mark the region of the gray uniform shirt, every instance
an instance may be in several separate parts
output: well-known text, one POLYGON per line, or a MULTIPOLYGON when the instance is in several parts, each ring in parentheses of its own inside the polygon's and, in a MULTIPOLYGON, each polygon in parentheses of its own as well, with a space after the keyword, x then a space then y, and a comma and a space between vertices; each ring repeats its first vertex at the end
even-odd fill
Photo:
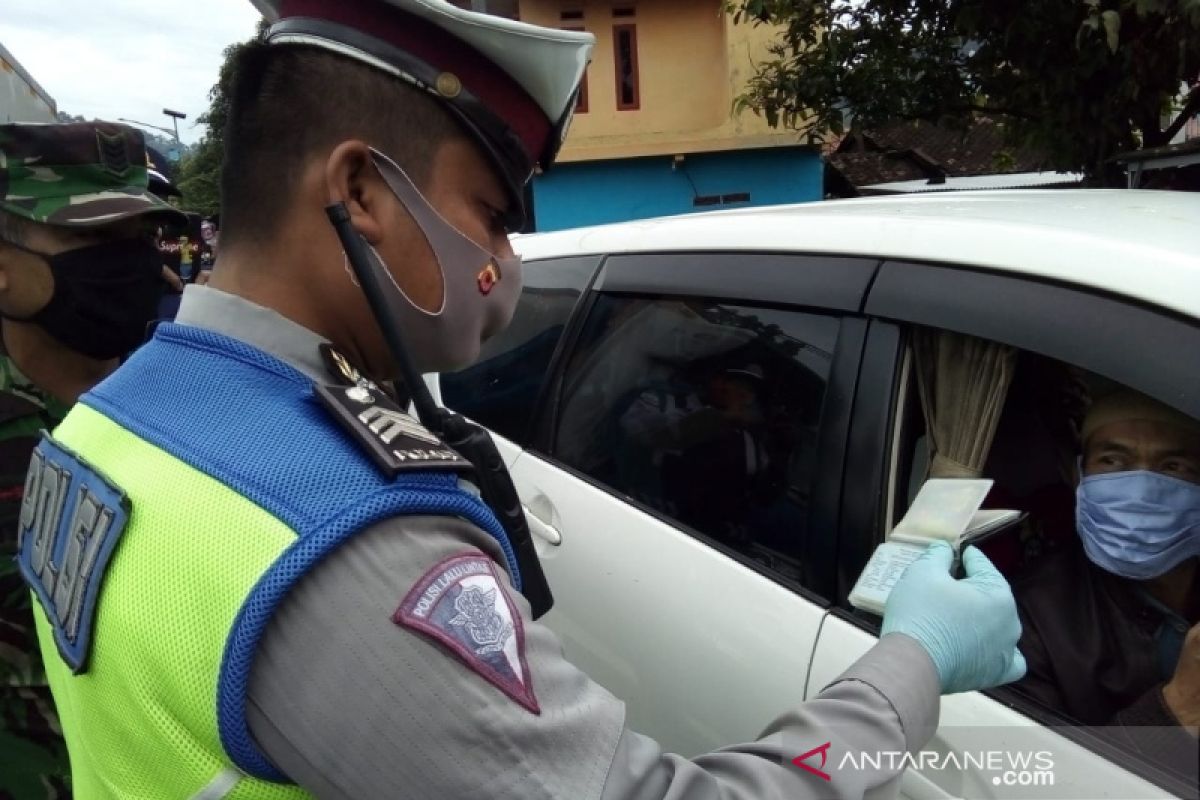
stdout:
MULTIPOLYGON (((295 782, 320 798, 557 798, 610 800, 892 797, 898 789, 899 769, 835 771, 844 752, 916 751, 933 735, 939 711, 939 685, 931 659, 915 641, 903 635, 888 635, 814 699, 798 704, 767 726, 760 740, 730 746, 689 760, 663 751, 656 741, 625 728, 624 704, 565 659, 558 639, 545 625, 531 621, 528 604, 509 584, 500 547, 488 534, 461 519, 445 517, 400 517, 375 524, 348 541, 303 577, 288 594, 265 632, 252 668, 247 714, 252 735, 266 756, 295 782), (523 651, 538 712, 512 699, 434 637, 392 621, 411 589, 447 559, 472 553, 487 554, 523 630, 523 651), (790 760, 829 741, 828 779, 792 766, 790 760)), ((321 382, 329 381, 317 350, 321 338, 272 311, 212 288, 189 286, 176 322, 204 327, 256 346, 321 382)), ((816 755, 805 763, 821 767, 816 755)))

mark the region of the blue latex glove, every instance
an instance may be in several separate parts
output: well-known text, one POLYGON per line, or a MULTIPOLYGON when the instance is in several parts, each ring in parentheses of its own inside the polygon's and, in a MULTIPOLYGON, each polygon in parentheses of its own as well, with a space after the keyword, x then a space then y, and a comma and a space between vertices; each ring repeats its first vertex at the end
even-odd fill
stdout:
POLYGON ((1026 673, 1026 662, 1016 647, 1021 631, 1016 605, 1009 584, 985 555, 975 547, 968 547, 962 555, 967 578, 956 581, 949 573, 955 552, 946 542, 936 542, 906 569, 887 599, 881 634, 902 633, 916 640, 930 655, 938 673, 943 695, 992 687, 1018 680, 1026 673))

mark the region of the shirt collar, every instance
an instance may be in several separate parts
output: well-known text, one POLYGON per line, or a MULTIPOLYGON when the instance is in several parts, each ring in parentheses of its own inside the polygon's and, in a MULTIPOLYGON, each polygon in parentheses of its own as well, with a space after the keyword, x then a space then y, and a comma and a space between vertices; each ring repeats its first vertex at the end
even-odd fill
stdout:
POLYGON ((285 362, 316 382, 325 383, 331 380, 318 348, 328 340, 273 310, 236 295, 206 286, 188 285, 184 291, 179 310, 174 321, 178 324, 195 326, 237 339, 285 362))

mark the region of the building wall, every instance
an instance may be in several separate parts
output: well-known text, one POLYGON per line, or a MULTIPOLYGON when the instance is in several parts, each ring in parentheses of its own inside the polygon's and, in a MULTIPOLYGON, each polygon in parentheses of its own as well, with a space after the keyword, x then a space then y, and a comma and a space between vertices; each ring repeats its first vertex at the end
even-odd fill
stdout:
POLYGON ((54 101, 20 65, 7 49, 0 45, 0 124, 15 122, 53 122, 56 118, 57 109, 54 101))
POLYGON ((520 0, 521 20, 552 27, 581 27, 597 36, 597 44, 588 73, 588 111, 577 115, 560 158, 566 162, 726 150, 741 147, 789 146, 796 143, 795 133, 772 131, 763 119, 749 111, 733 116, 732 103, 744 90, 755 63, 768 57, 767 47, 777 31, 760 26, 735 25, 720 0, 520 0), (613 26, 621 24, 636 24, 641 102, 638 110, 618 110, 613 26), (635 8, 634 17, 615 17, 612 11, 619 8, 635 8), (563 11, 582 11, 582 20, 562 20, 563 11))
POLYGON ((819 153, 801 146, 706 153, 687 155, 680 164, 671 155, 560 164, 546 174, 536 177, 533 184, 536 230, 543 231, 708 210, 822 200, 823 165, 819 153), (711 205, 695 205, 695 197, 716 198, 724 196, 729 201, 711 205), (749 201, 735 201, 729 195, 749 194, 749 201))

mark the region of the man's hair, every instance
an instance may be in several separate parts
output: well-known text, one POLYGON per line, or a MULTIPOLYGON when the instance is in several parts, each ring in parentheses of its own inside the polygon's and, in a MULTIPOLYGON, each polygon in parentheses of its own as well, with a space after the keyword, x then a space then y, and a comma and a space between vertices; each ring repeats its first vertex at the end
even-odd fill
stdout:
POLYGON ((0 240, 17 244, 24 244, 26 240, 26 235, 32 223, 8 211, 0 210, 0 240))
POLYGON ((359 138, 393 158, 420 188, 428 181, 432 159, 442 144, 465 133, 434 97, 378 69, 340 55, 310 47, 253 42, 242 49, 235 62, 235 78, 224 141, 225 149, 221 181, 222 247, 227 248, 249 241, 261 241, 277 233, 286 214, 307 159, 325 154, 342 141, 359 138))

